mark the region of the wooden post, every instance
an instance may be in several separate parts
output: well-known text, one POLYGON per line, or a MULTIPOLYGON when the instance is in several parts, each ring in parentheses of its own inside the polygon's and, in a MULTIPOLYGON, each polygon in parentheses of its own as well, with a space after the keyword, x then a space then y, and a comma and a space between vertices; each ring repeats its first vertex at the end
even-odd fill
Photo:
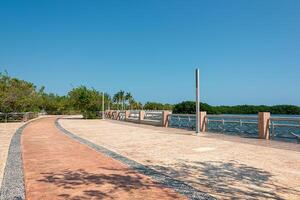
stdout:
POLYGON ((140 110, 139 113, 139 123, 142 123, 143 119, 144 121, 145 111, 144 110, 140 110))
POLYGON ((206 130, 206 122, 205 124, 207 112, 205 111, 201 111, 200 114, 200 125, 199 125, 201 132, 205 132, 206 130))
POLYGON ((170 113, 171 115, 171 112, 169 111, 164 110, 163 112, 162 110, 162 127, 168 127, 168 117, 170 113))
POLYGON ((127 121, 130 115, 130 111, 128 110, 126 110, 125 113, 125 121, 127 121))
POLYGON ((265 139, 269 140, 270 138, 269 121, 270 123, 270 113, 268 112, 259 112, 258 115, 258 122, 259 138, 261 139, 265 139))

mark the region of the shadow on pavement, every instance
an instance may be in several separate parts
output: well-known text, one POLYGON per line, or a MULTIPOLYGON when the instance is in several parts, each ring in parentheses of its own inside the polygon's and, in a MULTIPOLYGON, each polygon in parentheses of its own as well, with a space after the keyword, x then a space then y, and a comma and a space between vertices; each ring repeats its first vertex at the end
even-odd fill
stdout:
MULTIPOLYGON (((163 187, 157 183, 152 182, 150 179, 146 179, 134 171, 129 169, 124 172, 124 169, 122 169, 122 174, 118 174, 118 172, 114 169, 112 173, 92 173, 88 172, 83 169, 79 169, 74 171, 69 170, 65 170, 60 172, 41 173, 45 177, 37 181, 46 183, 53 184, 57 187, 62 189, 63 193, 59 194, 58 196, 63 199, 71 200, 100 199, 120 199, 119 194, 123 192, 130 193, 134 192, 141 189, 144 191, 148 189, 160 189, 163 187), (75 190, 77 195, 75 195, 75 190)), ((159 191, 163 193, 163 196, 167 196, 171 199, 178 199, 178 196, 175 192, 173 193, 162 190, 159 191)), ((99 169, 107 172, 113 169, 106 168, 101 168, 99 169)))
POLYGON ((226 162, 215 162, 211 161, 207 162, 193 162, 181 161, 177 164, 171 165, 167 167, 163 167, 159 165, 149 165, 149 167, 168 175, 176 179, 183 180, 187 183, 197 188, 223 199, 274 199, 278 200, 284 198, 279 194, 289 194, 295 196, 300 196, 300 191, 287 186, 283 186, 271 180, 272 174, 264 170, 238 163, 234 161, 226 162))

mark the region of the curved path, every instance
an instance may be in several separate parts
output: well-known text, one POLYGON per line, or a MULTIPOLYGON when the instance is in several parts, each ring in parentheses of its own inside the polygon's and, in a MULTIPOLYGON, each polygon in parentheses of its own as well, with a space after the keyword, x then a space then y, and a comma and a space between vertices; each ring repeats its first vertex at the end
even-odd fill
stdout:
POLYGON ((66 135, 60 130, 55 125, 56 118, 46 118, 35 121, 27 125, 23 132, 21 139, 21 144, 23 164, 26 199, 34 200, 61 199, 158 199, 187 199, 185 197, 174 190, 164 186, 155 181, 151 178, 142 174, 122 163, 104 154, 98 152, 86 145, 82 144, 66 135))

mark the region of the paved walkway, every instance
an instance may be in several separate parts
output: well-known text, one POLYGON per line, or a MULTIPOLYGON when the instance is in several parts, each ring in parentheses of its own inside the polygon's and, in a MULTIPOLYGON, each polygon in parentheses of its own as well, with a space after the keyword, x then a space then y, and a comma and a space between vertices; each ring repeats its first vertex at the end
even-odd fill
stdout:
POLYGON ((154 169, 171 177, 186 183, 201 191, 208 193, 220 199, 249 199, 253 200, 260 199, 290 199, 300 200, 300 145, 291 143, 242 138, 241 137, 207 133, 196 136, 190 135, 194 132, 184 130, 149 126, 117 121, 103 120, 62 119, 58 121, 63 127, 80 137, 111 150, 154 169))
POLYGON ((34 200, 61 199, 157 199, 187 199, 170 188, 166 188, 154 181, 150 178, 135 171, 120 162, 98 152, 70 138, 55 127, 55 117, 38 120, 29 124, 24 130, 21 141, 26 195, 26 199, 34 200))

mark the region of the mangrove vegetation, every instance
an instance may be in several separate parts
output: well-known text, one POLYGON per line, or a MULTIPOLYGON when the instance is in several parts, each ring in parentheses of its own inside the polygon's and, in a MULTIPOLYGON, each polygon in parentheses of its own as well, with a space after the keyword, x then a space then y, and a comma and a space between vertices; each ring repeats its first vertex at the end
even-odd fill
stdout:
MULTIPOLYGON (((191 101, 185 101, 174 105, 157 102, 147 102, 144 104, 135 100, 134 96, 130 93, 122 90, 111 96, 107 93, 103 93, 94 88, 90 88, 83 86, 75 87, 65 95, 60 95, 45 92, 45 87, 38 88, 33 83, 9 76, 6 72, 4 73, 0 73, 0 112, 4 113, 17 112, 45 112, 49 114, 82 114, 86 118, 97 118, 102 108, 102 102, 104 98, 104 109, 123 110, 127 109, 136 110, 142 109, 147 110, 171 110, 175 113, 190 114, 195 113, 195 102, 191 101)), ((206 103, 201 103, 201 110, 205 111, 209 114, 256 114, 263 111, 272 113, 273 114, 300 114, 300 107, 292 105, 277 105, 273 106, 259 105, 260 106, 252 105, 222 106, 212 106, 206 103)))

